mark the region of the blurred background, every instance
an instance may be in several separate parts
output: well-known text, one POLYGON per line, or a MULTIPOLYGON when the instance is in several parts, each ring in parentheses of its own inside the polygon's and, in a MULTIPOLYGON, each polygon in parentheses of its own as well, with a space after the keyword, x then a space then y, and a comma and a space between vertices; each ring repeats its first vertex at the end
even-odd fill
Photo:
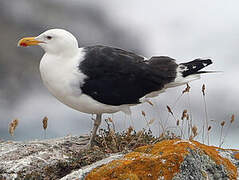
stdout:
MULTIPOLYGON (((25 140, 41 139, 45 137, 42 128, 42 120, 44 116, 49 117, 47 133, 47 138, 64 136, 69 134, 76 135, 88 134, 92 128, 93 122, 90 115, 75 111, 57 101, 42 84, 38 67, 43 51, 40 47, 21 48, 17 47, 17 41, 23 36, 35 36, 50 28, 64 28, 73 33, 79 41, 80 46, 87 46, 99 44, 117 47, 135 52, 146 57, 150 57, 154 55, 167 55, 182 63, 200 57, 213 59, 214 64, 208 67, 207 70, 220 70, 222 73, 204 75, 201 79, 190 83, 191 88, 189 95, 186 94, 179 98, 185 86, 168 90, 157 98, 152 99, 154 106, 146 103, 132 108, 133 115, 127 116, 120 112, 113 115, 104 115, 104 118, 112 117, 118 132, 132 126, 137 130, 147 127, 145 119, 149 121, 155 119, 150 128, 156 136, 161 133, 159 121, 167 127, 176 126, 175 119, 167 113, 166 104, 171 107, 176 119, 180 119, 184 109, 190 110, 194 125, 198 126, 198 133, 202 132, 202 126, 206 117, 201 89, 202 85, 206 84, 206 102, 209 124, 212 128, 210 132, 210 144, 218 145, 221 136, 226 139, 222 147, 233 148, 239 148, 238 136, 239 132, 238 112, 239 104, 239 81, 238 77, 239 55, 238 51, 239 43, 239 13, 238 9, 239 1, 205 0, 194 1, 186 0, 177 1, 139 0, 124 1, 96 0, 87 1, 83 0, 46 0, 36 1, 28 0, 0 0, 0 116, 0 139, 25 140), (8 125, 15 118, 19 119, 19 125, 16 130, 14 137, 9 136, 8 125), (230 123, 231 114, 235 114, 235 122, 230 123), (225 123, 222 136, 221 133, 223 120, 225 123), (142 116, 141 111, 146 112, 146 117, 142 116)), ((195 140, 203 141, 201 135, 195 140)), ((106 127, 106 123, 102 122, 102 128, 106 127)))

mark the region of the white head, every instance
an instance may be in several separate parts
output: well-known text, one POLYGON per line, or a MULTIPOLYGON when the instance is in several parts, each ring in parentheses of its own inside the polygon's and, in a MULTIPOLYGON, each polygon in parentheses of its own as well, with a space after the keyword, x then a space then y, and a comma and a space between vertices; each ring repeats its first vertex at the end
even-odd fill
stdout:
POLYGON ((49 30, 48 30, 36 37, 32 37, 22 38, 18 43, 19 46, 25 46, 38 45, 42 47, 45 51, 45 52, 49 54, 60 55, 71 55, 78 51, 78 43, 75 37, 69 32, 63 29, 51 29, 49 30))

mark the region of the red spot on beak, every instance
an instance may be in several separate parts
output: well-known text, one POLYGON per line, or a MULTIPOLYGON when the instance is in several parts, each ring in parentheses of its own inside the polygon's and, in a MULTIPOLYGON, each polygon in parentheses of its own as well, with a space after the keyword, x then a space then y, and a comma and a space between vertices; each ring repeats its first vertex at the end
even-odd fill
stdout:
POLYGON ((20 43, 20 46, 26 47, 29 46, 25 43, 24 42, 20 43))

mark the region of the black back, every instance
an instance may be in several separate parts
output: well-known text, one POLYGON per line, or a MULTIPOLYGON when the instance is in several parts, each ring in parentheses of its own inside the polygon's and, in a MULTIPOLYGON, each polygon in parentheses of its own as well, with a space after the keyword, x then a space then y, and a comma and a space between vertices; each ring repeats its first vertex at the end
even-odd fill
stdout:
POLYGON ((80 63, 79 68, 82 72, 88 76, 81 88, 82 92, 90 96, 94 99, 104 104, 112 105, 133 104, 139 103, 139 99, 149 93, 155 91, 162 89, 165 84, 171 82, 175 79, 177 65, 173 59, 164 56, 151 58, 149 61, 145 61, 143 57, 134 54, 120 49, 110 47, 102 46, 93 46, 91 47, 86 47, 85 50, 86 54, 85 59, 80 63))

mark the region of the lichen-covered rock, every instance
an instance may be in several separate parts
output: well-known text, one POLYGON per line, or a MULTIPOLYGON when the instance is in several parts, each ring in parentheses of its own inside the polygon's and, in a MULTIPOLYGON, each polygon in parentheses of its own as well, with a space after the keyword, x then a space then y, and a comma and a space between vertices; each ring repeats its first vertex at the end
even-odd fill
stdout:
POLYGON ((164 140, 152 145, 143 146, 136 148, 133 152, 123 155, 118 153, 113 155, 109 154, 107 149, 101 149, 97 146, 92 149, 81 149, 87 143, 89 138, 82 136, 80 137, 72 136, 48 140, 39 140, 28 142, 22 142, 0 141, 0 179, 5 179, 9 180, 18 179, 55 179, 70 180, 74 179, 81 180, 108 180, 112 179, 129 180, 153 179, 158 180, 189 180, 194 179, 198 180, 203 179, 223 179, 238 179, 239 155, 239 150, 233 150, 223 149, 211 146, 204 145, 195 141, 189 141, 177 139, 171 140, 164 140))
POLYGON ((94 168, 118 158, 124 153, 129 152, 140 146, 150 144, 154 142, 162 140, 162 138, 157 138, 153 136, 151 131, 148 132, 143 130, 138 133, 129 127, 127 131, 120 133, 116 133, 110 129, 106 130, 101 130, 99 135, 96 138, 95 146, 91 149, 83 148, 89 140, 89 136, 70 136, 62 138, 43 140, 38 140, 25 142, 7 141, 0 141, 0 180, 5 179, 45 179, 43 180, 52 179, 50 180, 59 179, 69 180, 74 179, 82 179, 94 168))
POLYGON ((239 179, 238 174, 239 160, 238 158, 239 150, 226 150, 211 146, 208 146, 195 141, 188 141, 177 139, 173 140, 167 140, 151 145, 140 147, 133 152, 126 154, 123 158, 111 162, 105 165, 92 170, 85 179, 90 180, 104 179, 105 180, 119 179, 126 180, 126 179, 133 180, 161 179, 168 180, 185 180, 198 179, 196 180, 205 179, 239 179))
POLYGON ((93 169, 102 165, 110 162, 116 159, 118 159, 124 155, 117 153, 113 154, 111 156, 96 162, 87 166, 80 168, 82 169, 76 170, 60 179, 61 180, 71 180, 75 179, 77 180, 81 180, 85 179, 85 176, 93 169))

